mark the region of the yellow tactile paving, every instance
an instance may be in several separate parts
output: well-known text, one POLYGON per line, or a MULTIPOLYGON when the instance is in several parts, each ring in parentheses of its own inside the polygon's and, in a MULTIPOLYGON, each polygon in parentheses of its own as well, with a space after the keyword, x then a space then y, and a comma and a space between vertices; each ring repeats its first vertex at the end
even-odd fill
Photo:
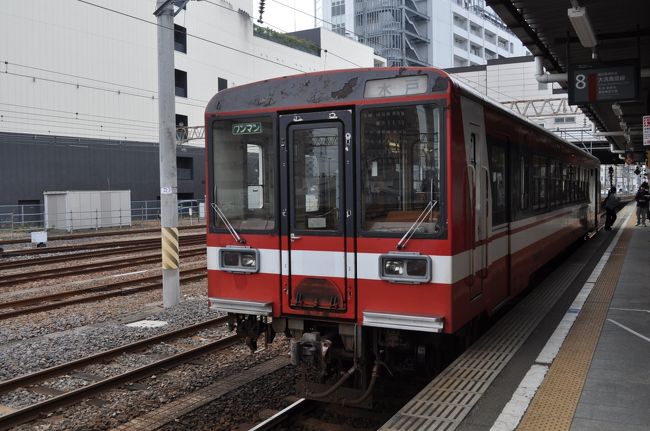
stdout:
POLYGON ((631 229, 631 217, 617 245, 613 250, 609 258, 559 352, 552 364, 543 382, 532 401, 517 429, 521 431, 556 430, 569 430, 575 413, 605 318, 623 266, 626 249, 632 235, 631 229))

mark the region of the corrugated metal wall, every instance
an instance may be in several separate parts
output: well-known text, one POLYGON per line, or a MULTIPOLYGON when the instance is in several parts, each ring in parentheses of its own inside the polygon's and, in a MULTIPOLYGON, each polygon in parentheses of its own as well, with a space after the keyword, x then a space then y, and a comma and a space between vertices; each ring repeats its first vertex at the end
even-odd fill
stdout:
MULTIPOLYGON (((43 200, 43 191, 72 190, 131 190, 131 200, 155 200, 160 196, 158 144, 121 141, 97 140, 82 138, 5 133, 0 133, 0 205, 12 205, 25 200, 43 200)), ((194 199, 202 199, 204 195, 204 154, 202 148, 184 147, 178 151, 177 156, 191 158, 193 171, 192 179, 178 180, 178 192, 185 195, 193 193, 194 199)))

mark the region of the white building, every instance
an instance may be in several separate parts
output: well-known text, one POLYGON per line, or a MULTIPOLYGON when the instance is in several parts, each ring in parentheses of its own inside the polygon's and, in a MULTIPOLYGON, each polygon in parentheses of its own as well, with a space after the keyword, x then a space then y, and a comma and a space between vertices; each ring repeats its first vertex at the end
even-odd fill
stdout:
POLYGON ((315 0, 316 21, 328 28, 374 47, 377 53, 388 60, 388 65, 396 66, 407 65, 417 66, 458 67, 485 64, 487 60, 526 55, 527 51, 516 37, 489 7, 485 7, 485 0, 315 0))
MULTIPOLYGON (((23 0, 3 3, 0 19, 0 132, 6 132, 146 142, 158 142, 157 52, 156 0, 95 0, 91 2, 23 0)), ((371 48, 324 29, 301 32, 302 40, 259 28, 253 18, 253 0, 228 1, 216 0, 212 2, 191 2, 175 18, 176 121, 186 126, 202 126, 205 106, 211 97, 220 89, 259 80, 300 73, 332 69, 374 66, 376 57, 371 48)))
POLYGON ((470 86, 480 93, 502 104, 512 110, 569 141, 588 150, 597 149, 609 149, 609 145, 604 137, 593 136, 592 123, 577 106, 568 104, 568 94, 556 83, 550 84, 536 82, 534 60, 532 56, 525 56, 503 59, 489 60, 486 65, 455 68, 449 68, 445 70, 470 86))

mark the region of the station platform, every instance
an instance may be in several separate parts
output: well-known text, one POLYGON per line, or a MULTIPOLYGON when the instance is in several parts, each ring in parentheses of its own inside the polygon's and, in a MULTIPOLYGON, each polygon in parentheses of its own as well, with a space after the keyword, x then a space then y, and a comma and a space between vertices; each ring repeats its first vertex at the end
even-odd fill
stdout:
POLYGON ((381 430, 460 430, 464 431, 547 430, 650 430, 650 227, 636 226, 635 206, 631 203, 621 210, 612 231, 602 231, 566 259, 483 336, 383 426, 381 430))

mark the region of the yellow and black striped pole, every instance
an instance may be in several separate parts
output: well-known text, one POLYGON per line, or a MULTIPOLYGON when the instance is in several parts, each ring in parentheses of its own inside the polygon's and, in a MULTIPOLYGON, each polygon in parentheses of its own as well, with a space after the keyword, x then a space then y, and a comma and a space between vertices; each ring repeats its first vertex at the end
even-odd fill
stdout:
POLYGON ((166 227, 161 227, 162 249, 162 269, 179 269, 179 251, 178 228, 166 227))

